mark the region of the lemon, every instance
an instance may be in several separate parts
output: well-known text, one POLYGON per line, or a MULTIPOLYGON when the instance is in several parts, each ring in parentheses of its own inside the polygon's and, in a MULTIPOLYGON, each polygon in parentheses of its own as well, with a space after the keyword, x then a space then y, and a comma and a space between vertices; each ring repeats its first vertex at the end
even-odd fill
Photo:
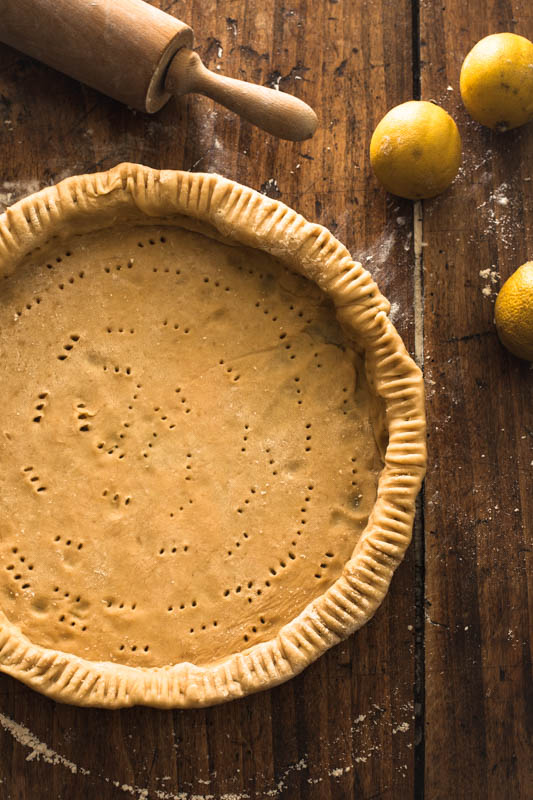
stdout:
POLYGON ((460 91, 465 106, 470 114, 475 120, 488 127, 500 131, 505 131, 522 125, 533 119, 533 43, 525 37, 511 33, 496 33, 488 36, 480 40, 467 55, 463 63, 460 76, 460 91))
POLYGON ((461 162, 461 139, 455 122, 447 112, 436 104, 425 101, 410 101, 392 108, 378 124, 371 139, 370 150, 371 165, 378 180, 392 194, 411 199, 419 199, 433 197, 447 189, 456 176, 461 162))
POLYGON ((502 344, 516 356, 529 361, 533 361, 533 261, 529 261, 518 268, 504 284, 498 295, 495 306, 495 320, 498 334, 502 344))

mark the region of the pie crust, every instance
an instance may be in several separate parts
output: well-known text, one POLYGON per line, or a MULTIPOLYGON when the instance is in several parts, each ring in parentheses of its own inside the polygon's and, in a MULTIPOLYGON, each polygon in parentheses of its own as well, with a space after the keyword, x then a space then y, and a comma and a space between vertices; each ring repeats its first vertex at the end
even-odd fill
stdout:
POLYGON ((155 170, 134 164, 122 164, 107 172, 68 178, 13 205, 0 219, 0 341, 5 399, 0 440, 2 500, 0 514, 0 669, 63 703, 113 708, 142 704, 159 707, 205 707, 283 683, 366 622, 378 608, 411 539, 415 502, 426 465, 424 400, 421 374, 387 316, 390 307, 369 274, 323 226, 310 223, 285 205, 217 175, 155 170))

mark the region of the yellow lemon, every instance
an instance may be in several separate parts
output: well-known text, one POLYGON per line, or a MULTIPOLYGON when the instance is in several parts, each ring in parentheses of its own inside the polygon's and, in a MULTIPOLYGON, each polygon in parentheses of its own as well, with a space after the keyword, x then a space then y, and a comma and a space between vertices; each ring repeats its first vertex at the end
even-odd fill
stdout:
POLYGON ((380 183, 392 194, 411 199, 419 199, 433 197, 447 189, 456 176, 461 162, 461 140, 456 124, 449 114, 436 104, 424 101, 409 101, 393 108, 382 119, 374 131, 370 146, 370 159, 373 170, 380 183))
POLYGON ((498 334, 502 344, 516 356, 529 361, 533 361, 533 261, 529 261, 516 270, 504 284, 498 295, 495 306, 495 320, 498 334))
POLYGON ((460 91, 465 106, 470 114, 475 120, 488 127, 500 131, 505 131, 522 125, 533 119, 533 43, 526 38, 512 33, 499 33, 487 36, 478 42, 467 55, 463 63, 460 76, 460 91))

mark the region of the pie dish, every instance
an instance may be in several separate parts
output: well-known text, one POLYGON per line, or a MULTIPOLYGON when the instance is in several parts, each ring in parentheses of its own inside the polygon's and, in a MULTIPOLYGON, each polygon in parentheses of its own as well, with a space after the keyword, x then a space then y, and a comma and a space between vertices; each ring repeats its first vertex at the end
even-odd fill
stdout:
POLYGON ((285 205, 220 176, 156 170, 125 163, 105 173, 72 177, 20 201, 0 217, 0 346, 4 392, 1 436, 0 669, 63 703, 113 708, 141 704, 165 708, 215 704, 278 684, 297 674, 329 648, 363 625, 377 609, 411 538, 415 499, 426 467, 423 380, 388 317, 389 306, 370 276, 325 227, 310 223, 285 205))

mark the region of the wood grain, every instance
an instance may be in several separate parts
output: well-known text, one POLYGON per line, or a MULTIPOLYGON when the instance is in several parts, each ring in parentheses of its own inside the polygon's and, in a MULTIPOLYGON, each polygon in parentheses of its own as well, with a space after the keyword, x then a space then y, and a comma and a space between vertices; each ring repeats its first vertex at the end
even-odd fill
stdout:
POLYGON ((425 313, 416 320, 419 343, 423 324, 431 455, 425 495, 423 531, 394 578, 384 605, 366 627, 323 657, 299 677, 274 690, 216 708, 180 713, 138 708, 117 712, 78 709, 53 703, 5 676, 0 677, 0 797, 4 800, 117 800, 129 796, 159 800, 285 798, 292 800, 491 798, 530 797, 531 687, 530 629, 532 488, 532 370, 500 349, 492 324, 494 284, 478 274, 487 267, 505 277, 532 254, 532 126, 498 137, 467 120, 458 95, 459 64, 471 45, 486 32, 508 29, 533 36, 532 10, 525 1, 450 3, 373 0, 367 3, 296 0, 292 5, 254 0, 159 0, 156 4, 193 26, 200 55, 209 68, 292 92, 316 108, 321 123, 314 138, 301 144, 275 140, 200 96, 172 102, 155 117, 137 114, 8 48, 0 48, 0 198, 4 206, 67 175, 106 169, 125 159, 153 166, 218 172, 281 199, 308 217, 329 227, 374 274, 383 292, 393 301, 393 320, 413 353, 415 343, 414 314, 416 277, 423 277, 425 313), (417 87, 419 56, 423 99, 436 99, 458 119, 465 149, 463 172, 450 192, 423 205, 423 273, 416 271, 412 204, 387 196, 372 178, 367 157, 371 131, 388 108, 411 98, 417 87), (37 739, 21 744, 27 733, 8 728, 14 719, 37 739), (37 740, 50 751, 36 753, 37 740))
POLYGON ((462 106, 458 90, 461 61, 478 39, 492 32, 510 31, 533 37, 533 8, 529 2, 484 3, 453 0, 444 7, 436 3, 420 5, 422 98, 439 101, 456 118, 463 138, 464 162, 460 176, 450 192, 424 206, 424 349, 428 398, 430 459, 425 491, 426 566, 425 795, 431 798, 530 798, 533 785, 531 750, 532 733, 531 658, 531 560, 533 513, 533 373, 531 366, 511 356, 499 344, 493 324, 494 300, 500 284, 533 254, 532 125, 499 136, 471 121, 462 106))
MULTIPOLYGON (((193 27, 200 55, 209 68, 289 91, 313 105, 320 117, 320 127, 312 141, 298 144, 275 140, 200 96, 172 102, 154 118, 135 113, 5 47, 0 52, 0 85, 4 130, 0 144, 5 203, 66 175, 108 168, 125 159, 153 166, 215 171, 282 199, 313 220, 329 226, 379 276, 382 290, 395 299, 396 323, 408 342, 412 345, 411 212, 409 204, 385 196, 372 179, 367 159, 371 132, 387 108, 409 97, 412 82, 410 8, 406 0, 393 8, 384 0, 373 4, 372 15, 348 2, 311 4, 303 0, 292 5, 229 0, 215 4, 199 2, 159 3, 193 27)), ((57 705, 5 677, 0 680, 3 714, 28 727, 40 741, 90 774, 73 773, 67 766, 25 757, 31 752, 0 727, 1 767, 5 798, 117 798, 128 794, 121 785, 133 787, 134 796, 171 797, 305 798, 406 797, 413 794, 414 563, 412 550, 395 578, 386 602, 369 625, 284 687, 217 708, 173 713, 141 708, 112 713, 57 705)))

